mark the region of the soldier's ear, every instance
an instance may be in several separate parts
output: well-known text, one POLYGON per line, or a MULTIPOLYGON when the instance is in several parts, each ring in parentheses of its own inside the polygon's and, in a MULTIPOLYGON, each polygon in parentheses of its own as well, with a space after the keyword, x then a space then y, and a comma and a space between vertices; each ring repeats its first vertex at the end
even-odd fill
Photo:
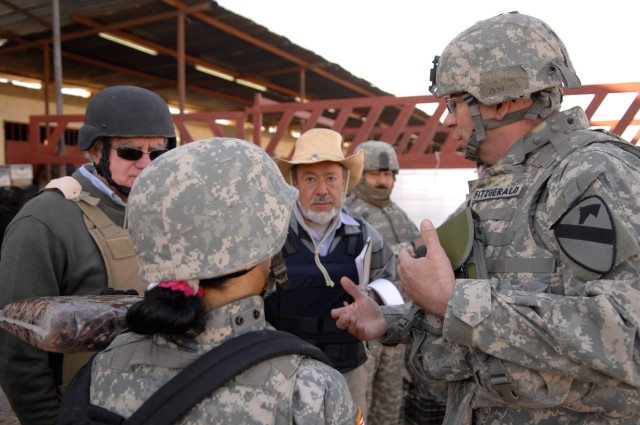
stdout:
POLYGON ((87 154, 92 162, 97 163, 100 161, 102 154, 103 144, 105 143, 109 143, 107 139, 107 141, 101 139, 97 139, 93 144, 87 151, 87 154))
POLYGON ((495 120, 500 121, 512 110, 514 105, 512 100, 507 100, 495 105, 496 111, 494 118, 495 120))

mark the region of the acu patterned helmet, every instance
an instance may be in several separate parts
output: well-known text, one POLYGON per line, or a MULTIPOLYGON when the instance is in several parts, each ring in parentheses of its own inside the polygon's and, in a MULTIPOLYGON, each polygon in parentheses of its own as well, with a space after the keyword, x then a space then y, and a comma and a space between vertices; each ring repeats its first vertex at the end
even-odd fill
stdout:
POLYGON ((285 182, 276 164, 260 147, 243 140, 228 138, 211 138, 184 145, 168 152, 149 164, 135 181, 128 200, 128 216, 129 228, 141 268, 141 277, 148 282, 213 278, 248 269, 272 256, 280 250, 285 240, 293 204, 297 198, 297 190, 285 182))
POLYGON ((517 12, 510 12, 477 23, 454 38, 445 49, 440 57, 436 56, 431 74, 432 85, 428 90, 438 97, 468 93, 485 105, 499 104, 503 101, 518 98, 527 98, 532 94, 546 89, 564 87, 580 87, 580 82, 573 67, 564 44, 547 24, 540 20, 517 12))
POLYGON ((369 140, 358 145, 354 151, 356 154, 362 150, 364 153, 364 171, 392 171, 397 174, 399 170, 399 164, 395 150, 390 144, 382 141, 369 140))

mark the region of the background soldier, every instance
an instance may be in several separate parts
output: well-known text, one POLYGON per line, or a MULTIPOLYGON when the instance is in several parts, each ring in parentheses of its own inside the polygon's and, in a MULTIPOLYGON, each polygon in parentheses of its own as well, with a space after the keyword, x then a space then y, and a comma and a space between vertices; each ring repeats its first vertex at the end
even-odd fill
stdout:
MULTIPOLYGON (((369 378, 367 392, 367 400, 369 407, 368 424, 373 425, 379 424, 392 425, 400 423, 415 424, 441 424, 444 415, 446 396, 446 389, 443 384, 427 384, 411 377, 405 367, 405 343, 387 347, 377 341, 369 341, 368 346, 370 353, 366 366, 369 378)), ((402 209, 390 198, 399 168, 399 163, 394 149, 388 142, 370 140, 357 146, 353 153, 364 152, 364 168, 361 180, 349 193, 345 202, 345 208, 353 216, 367 221, 379 231, 396 255, 404 248, 413 255, 415 251, 414 243, 418 245, 423 244, 419 229, 402 209)))
MULTIPOLYGON (((213 138, 183 145, 150 165, 140 176, 132 190, 128 210, 131 235, 140 264, 141 275, 146 282, 151 282, 143 300, 131 307, 127 314, 127 325, 133 332, 122 333, 94 359, 91 388, 91 402, 127 418, 146 400, 180 371, 204 354, 241 335, 267 328, 262 295, 266 290, 272 258, 281 248, 286 238, 291 208, 297 197, 297 191, 286 184, 272 160, 261 148, 243 140, 228 138, 213 138)), ((239 374, 199 402, 179 422, 183 424, 357 424, 358 412, 343 377, 327 364, 297 354, 288 354, 263 361, 239 374)))

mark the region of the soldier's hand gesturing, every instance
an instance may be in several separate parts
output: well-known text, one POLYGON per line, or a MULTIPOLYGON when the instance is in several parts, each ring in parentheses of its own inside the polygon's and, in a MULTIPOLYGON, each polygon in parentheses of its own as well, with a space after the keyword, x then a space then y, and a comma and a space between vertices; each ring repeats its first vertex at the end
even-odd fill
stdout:
POLYGON ((398 272, 403 290, 412 301, 426 311, 440 316, 444 316, 450 295, 455 284, 455 277, 449 260, 439 241, 438 235, 434 226, 430 220, 425 219, 421 223, 420 228, 428 253, 422 258, 413 258, 406 249, 401 251, 398 257, 398 272))
POLYGON ((340 282, 345 291, 354 298, 354 302, 343 307, 331 310, 331 316, 336 320, 336 324, 338 328, 347 330, 356 337, 361 340, 369 340, 376 339, 382 336, 387 332, 388 326, 387 322, 379 305, 348 278, 343 276, 340 282))

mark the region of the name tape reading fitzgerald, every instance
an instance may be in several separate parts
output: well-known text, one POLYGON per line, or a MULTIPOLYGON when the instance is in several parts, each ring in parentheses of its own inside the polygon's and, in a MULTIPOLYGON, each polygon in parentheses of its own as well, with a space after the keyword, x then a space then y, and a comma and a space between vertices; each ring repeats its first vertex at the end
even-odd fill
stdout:
POLYGON ((499 198, 511 197, 518 196, 522 190, 522 186, 515 186, 495 187, 489 188, 476 190, 473 192, 472 201, 476 201, 499 198))

